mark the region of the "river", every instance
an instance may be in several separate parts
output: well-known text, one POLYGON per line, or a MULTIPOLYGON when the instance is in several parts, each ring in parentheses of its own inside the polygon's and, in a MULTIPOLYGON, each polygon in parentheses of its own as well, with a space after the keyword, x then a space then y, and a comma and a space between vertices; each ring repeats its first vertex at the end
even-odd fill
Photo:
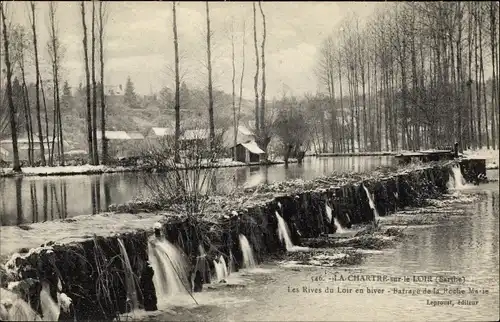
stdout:
MULTIPOLYGON (((139 172, 127 172, 93 175, 53 176, 41 177, 7 178, 0 178, 0 225, 5 226, 22 224, 67 218, 82 215, 93 214, 106 211, 110 205, 124 203, 135 198, 148 197, 149 193, 145 179, 149 176, 162 176, 166 174, 150 174, 139 172)), ((288 168, 283 165, 242 167, 234 168, 219 168, 216 173, 217 190, 233 189, 237 187, 249 187, 264 183, 270 183, 299 178, 307 180, 334 172, 367 171, 381 166, 392 165, 394 158, 390 156, 365 156, 361 157, 306 157, 303 164, 290 164, 288 168)))
POLYGON ((406 232, 408 236, 395 248, 378 252, 370 252, 362 264, 354 267, 337 269, 314 267, 291 268, 277 263, 269 263, 260 266, 268 272, 253 273, 246 276, 234 274, 234 279, 239 280, 243 287, 218 289, 194 294, 199 306, 192 303, 164 307, 162 313, 140 317, 136 316, 138 320, 162 321, 167 320, 185 321, 190 320, 219 321, 365 321, 494 321, 499 319, 499 186, 494 182, 460 192, 464 197, 471 194, 480 197, 471 203, 452 202, 448 218, 435 224, 423 226, 409 226, 406 232), (389 281, 385 283, 377 282, 352 282, 348 281, 334 282, 317 282, 310 279, 319 276, 332 276, 336 272, 344 276, 351 274, 379 274, 395 277, 430 276, 465 277, 464 283, 450 281, 421 283, 389 281), (415 290, 420 289, 465 289, 467 294, 459 295, 395 294, 394 288, 415 290), (325 287, 336 289, 352 289, 351 294, 325 293, 325 287), (321 294, 303 293, 303 287, 323 289, 321 294), (443 301, 452 300, 453 305, 433 306, 434 301, 443 301), (367 293, 367 288, 382 288, 384 293, 367 293), (469 294, 469 287, 479 290, 481 294, 469 294), (478 301, 475 305, 466 305, 476 302, 464 302, 460 304, 457 300, 478 301), (355 293, 356 288, 365 290, 363 294, 355 293), (289 291, 294 288, 300 289, 299 293, 289 291))

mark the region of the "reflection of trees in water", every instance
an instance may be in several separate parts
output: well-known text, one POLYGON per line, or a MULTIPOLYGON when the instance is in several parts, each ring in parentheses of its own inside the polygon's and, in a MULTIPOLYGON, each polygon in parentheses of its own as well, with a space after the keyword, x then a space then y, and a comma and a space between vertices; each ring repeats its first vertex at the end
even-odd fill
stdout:
POLYGON ((101 204, 101 187, 100 176, 93 176, 95 177, 91 177, 91 198, 92 210, 92 214, 96 214, 101 212, 102 211, 101 204))
POLYGON ((109 206, 112 202, 111 201, 110 177, 106 176, 92 176, 90 184, 91 182, 90 190, 91 196, 92 214, 97 214, 108 210, 109 206))
POLYGON ((32 215, 32 221, 33 223, 38 222, 38 202, 36 190, 36 182, 34 181, 30 181, 30 191, 32 215))
POLYGON ((22 195, 22 179, 20 176, 19 178, 15 178, 16 194, 17 217, 17 224, 19 225, 23 223, 23 214, 22 195))
POLYGON ((111 199, 110 186, 109 176, 103 175, 104 194, 105 210, 107 211, 111 203, 111 199))

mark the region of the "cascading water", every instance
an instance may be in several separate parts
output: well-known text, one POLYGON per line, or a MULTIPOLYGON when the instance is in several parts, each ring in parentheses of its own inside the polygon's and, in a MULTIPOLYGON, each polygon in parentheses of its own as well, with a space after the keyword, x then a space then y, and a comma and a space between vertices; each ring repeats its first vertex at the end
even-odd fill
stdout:
POLYGON ((330 223, 332 222, 332 220, 333 218, 333 222, 336 229, 336 233, 344 233, 345 231, 340 224, 337 218, 332 216, 332 208, 327 204, 325 204, 326 212, 328 218, 330 223))
POLYGON ((331 224, 332 221, 332 208, 327 204, 325 204, 325 208, 327 216, 328 219, 331 224))
POLYGON ((292 241, 290 236, 290 232, 288 227, 286 223, 282 217, 281 217, 277 211, 275 212, 278 222, 278 236, 281 241, 284 242, 287 251, 289 252, 305 250, 309 250, 309 248, 305 247, 295 246, 292 241))
POLYGON ((164 238, 155 239, 149 240, 148 247, 148 256, 154 272, 153 280, 158 298, 172 297, 177 295, 188 294, 188 290, 187 265, 180 249, 179 249, 164 238))
POLYGON ((254 261, 253 251, 248 240, 247 239, 243 234, 240 234, 239 237, 240 245, 243 256, 243 267, 247 269, 252 269, 256 267, 255 260, 254 261))
POLYGON ((332 219, 334 220, 334 224, 336 228, 336 233, 344 233, 345 231, 344 227, 343 229, 339 222, 337 218, 335 217, 332 219))
POLYGON ((453 189, 457 190, 462 188, 464 187, 464 183, 465 181, 461 172, 460 167, 452 167, 452 172, 453 176, 449 178, 447 185, 448 189, 453 189))
POLYGON ((22 299, 15 293, 9 290, 0 287, 0 319, 3 321, 43 321, 42 317, 38 313, 34 311, 28 303, 22 299))
POLYGON ((294 247, 293 243, 291 240, 290 233, 287 225, 283 218, 280 216, 278 212, 275 212, 278 222, 278 235, 280 240, 285 243, 285 246, 287 250, 288 251, 294 247))
POLYGON ((125 247, 122 239, 118 237, 118 242, 120 250, 121 256, 122 256, 125 268, 125 277, 126 277, 125 281, 127 293, 127 300, 130 301, 131 307, 131 311, 132 311, 138 308, 138 301, 136 285, 133 272, 128 254, 125 247))
POLYGON ((60 306, 52 298, 50 294, 50 287, 48 283, 44 282, 42 284, 42 289, 40 293, 40 304, 43 316, 43 321, 58 321, 60 314, 60 306))
POLYGON ((379 219, 379 215, 377 209, 376 209, 374 201, 371 194, 364 184, 362 185, 366 193, 369 203, 371 209, 372 209, 374 217, 374 220, 376 223, 379 219))
POLYGON ((229 252, 229 267, 228 271, 230 275, 231 274, 236 271, 234 263, 234 259, 231 249, 229 252))
POLYGON ((215 261, 213 261, 216 272, 216 282, 219 282, 227 278, 228 274, 226 263, 224 258, 222 255, 219 257, 219 261, 213 260, 215 261))

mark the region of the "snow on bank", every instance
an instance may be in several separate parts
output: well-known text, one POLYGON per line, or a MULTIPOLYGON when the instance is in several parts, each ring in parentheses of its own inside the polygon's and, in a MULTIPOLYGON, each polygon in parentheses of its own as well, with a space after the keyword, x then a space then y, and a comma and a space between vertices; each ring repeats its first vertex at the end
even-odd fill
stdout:
MULTIPOLYGON (((144 167, 136 166, 131 167, 96 165, 81 165, 79 166, 30 167, 23 167, 21 170, 23 175, 30 176, 40 176, 63 175, 89 174, 112 173, 118 172, 139 171, 144 170, 144 167)), ((187 167, 196 167, 199 165, 204 168, 240 167, 249 165, 245 162, 235 161, 230 158, 224 158, 226 159, 221 159, 211 162, 208 160, 204 160, 200 163, 195 162, 191 165, 187 164, 187 167)), ((17 175, 10 168, 0 168, 0 176, 8 176, 17 175)), ((278 159, 269 161, 270 164, 281 164, 285 161, 278 159)), ((176 169, 184 169, 186 165, 182 164, 176 164, 176 169)), ((250 165, 264 164, 264 163, 257 162, 255 163, 251 163, 250 165)), ((289 163, 298 162, 295 160, 290 160, 289 163)))
POLYGON ((95 234, 99 236, 110 236, 116 233, 132 232, 142 229, 153 228, 154 224, 164 217, 163 216, 145 213, 135 214, 122 214, 105 213, 94 215, 83 215, 64 220, 42 222, 21 226, 0 226, 0 262, 4 262, 12 254, 23 248, 29 249, 39 247, 44 244, 52 241, 56 243, 66 243, 75 242, 91 238, 95 234))
MULTIPOLYGON (((81 165, 79 166, 55 166, 51 167, 47 166, 43 167, 25 167, 21 168, 22 174, 27 175, 35 175, 43 176, 54 175, 77 174, 109 173, 114 172, 119 172, 130 171, 134 168, 118 167, 112 167, 101 165, 81 165)), ((9 168, 0 169, 0 174, 7 175, 12 175, 15 173, 9 168)))
POLYGON ((481 158, 486 160, 486 169, 498 169, 499 163, 499 150, 490 149, 482 148, 483 149, 471 150, 467 150, 462 153, 467 157, 472 158, 481 158))

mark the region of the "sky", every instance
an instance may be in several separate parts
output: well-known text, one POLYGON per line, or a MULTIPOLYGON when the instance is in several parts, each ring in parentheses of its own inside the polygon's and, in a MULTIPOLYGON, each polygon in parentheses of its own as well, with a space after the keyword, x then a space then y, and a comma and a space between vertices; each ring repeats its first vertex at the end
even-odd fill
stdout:
MULTIPOLYGON (((322 41, 331 33, 338 29, 343 18, 356 13, 361 19, 372 14, 377 4, 373 2, 262 2, 262 8, 266 17, 266 89, 268 98, 280 97, 285 93, 289 95, 299 95, 318 92, 320 86, 314 71, 322 41)), ((172 2, 127 2, 106 2, 108 18, 105 27, 105 85, 124 85, 129 75, 139 95, 157 91, 166 86, 174 88, 174 52, 172 24, 172 2)), ((243 83, 243 98, 253 98, 253 79, 255 71, 255 54, 253 36, 253 10, 251 2, 223 2, 209 2, 212 34, 212 60, 214 89, 232 93, 232 35, 235 46, 236 90, 238 94, 243 58, 243 39, 245 39, 245 73, 243 83)), ((182 79, 188 86, 205 87, 208 79, 206 45, 206 2, 178 2, 177 11, 181 72, 182 79)), ((60 39, 64 49, 62 77, 73 87, 85 81, 82 44, 83 32, 79 2, 57 2, 57 15, 60 39)), ((44 69, 49 70, 49 57, 47 49, 49 19, 47 3, 37 2, 37 30, 39 38, 39 49, 44 69)), ((28 2, 8 3, 8 17, 11 21, 29 26, 28 2)), ((260 57, 262 35, 262 18, 257 4, 257 37, 260 57)), ((91 3, 87 2, 87 18, 91 17, 91 3)))

